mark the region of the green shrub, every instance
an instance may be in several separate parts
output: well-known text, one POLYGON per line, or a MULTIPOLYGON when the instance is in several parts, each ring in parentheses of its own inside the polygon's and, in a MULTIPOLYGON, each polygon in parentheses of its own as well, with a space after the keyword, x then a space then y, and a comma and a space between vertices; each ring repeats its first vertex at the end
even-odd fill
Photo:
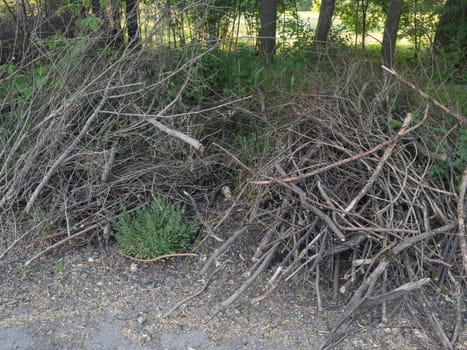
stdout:
POLYGON ((117 218, 113 220, 113 225, 116 235, 119 250, 122 254, 142 259, 149 259, 164 255, 175 253, 187 247, 190 239, 196 229, 193 224, 185 224, 183 221, 183 210, 163 199, 157 199, 152 202, 149 208, 140 208, 130 214, 124 207, 122 214, 117 218))

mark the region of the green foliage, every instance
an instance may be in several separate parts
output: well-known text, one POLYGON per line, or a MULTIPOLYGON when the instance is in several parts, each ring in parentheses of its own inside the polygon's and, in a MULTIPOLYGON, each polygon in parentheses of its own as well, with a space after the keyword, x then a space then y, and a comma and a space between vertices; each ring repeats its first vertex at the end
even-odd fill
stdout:
MULTIPOLYGON (((412 45, 412 55, 417 56, 422 50, 423 46, 428 46, 433 42, 438 23, 439 15, 442 11, 444 7, 444 2, 437 0, 405 0, 403 4, 398 33, 398 37, 409 40, 412 45)), ((342 22, 346 29, 350 31, 356 36, 365 37, 370 33, 378 33, 382 34, 384 27, 384 23, 389 6, 389 0, 346 0, 344 1, 336 2, 336 15, 342 22)))
POLYGON ((381 30, 385 15, 384 9, 381 5, 381 0, 345 0, 347 1, 336 2, 335 14, 342 20, 342 24, 349 30, 350 30, 357 35, 361 35, 373 31, 381 30), (364 27, 366 33, 362 33, 364 27))
POLYGON ((111 0, 100 0, 99 2, 101 7, 105 7, 103 8, 110 6, 111 4, 111 0))
POLYGON ((172 254, 186 248, 192 236, 196 229, 193 224, 185 224, 183 221, 183 210, 163 199, 157 199, 152 202, 149 208, 139 208, 133 213, 129 213, 124 207, 120 216, 112 221, 113 227, 115 231, 119 250, 122 254, 142 259, 148 259, 168 254, 172 254))
POLYGON ((328 41, 334 44, 336 44, 339 46, 347 46, 351 39, 351 35, 350 34, 344 25, 340 24, 331 27, 328 37, 328 41))
POLYGON ((438 17, 437 15, 441 10, 443 3, 438 0, 409 0, 404 2, 399 27, 399 35, 410 40, 413 45, 415 55, 419 54, 423 45, 428 45, 433 42, 434 36, 438 22, 438 17))
POLYGON ((6 79, 1 80, 2 84, 0 86, 0 99, 4 99, 8 97, 16 105, 10 106, 13 110, 14 107, 22 108, 27 101, 31 98, 31 94, 37 89, 39 89, 47 84, 48 78, 47 74, 49 69, 42 61, 38 60, 35 65, 31 65, 23 69, 18 69, 13 63, 2 65, 0 65, 0 77, 6 76, 6 79))
POLYGON ((14 274, 19 275, 17 276, 25 277, 29 271, 29 269, 22 267, 17 267, 13 269, 14 274))
POLYGON ((308 51, 302 50, 310 41, 303 40, 303 47, 291 46, 293 47, 283 46, 278 48, 273 66, 265 68, 261 62, 255 54, 255 48, 251 46, 240 46, 235 52, 229 52, 218 50, 204 56, 201 61, 199 73, 204 86, 198 88, 196 95, 200 96, 203 92, 212 91, 219 93, 224 97, 244 96, 252 93, 256 95, 258 86, 263 90, 275 92, 273 93, 301 91, 312 82, 312 75, 308 74, 310 61, 308 51))
POLYGON ((67 265, 66 263, 62 262, 57 262, 56 267, 57 272, 62 272, 66 269, 67 265))
POLYGON ((297 9, 300 11, 310 11, 313 6, 313 4, 317 2, 316 0, 315 1, 311 0, 300 0, 298 1, 297 2, 297 9))
MULTIPOLYGON (((22 124, 25 128, 28 114, 23 112, 26 109, 36 93, 42 89, 47 87, 49 80, 49 68, 38 59, 35 64, 20 68, 13 64, 0 65, 0 99, 1 103, 0 118, 0 144, 6 147, 14 145, 19 137, 18 133, 22 124)), ((28 138, 23 138, 23 144, 27 145, 28 138)), ((16 159, 10 159, 13 163, 16 159)), ((0 163, 4 160, 0 158, 0 163)))
POLYGON ((443 7, 439 7, 439 20, 434 39, 434 45, 437 50, 442 50, 445 54, 454 51, 463 50, 463 54, 460 61, 458 61, 459 65, 465 67, 465 63, 467 59, 467 54, 465 48, 467 45, 467 22, 465 19, 467 4, 465 0, 447 0, 443 7))
POLYGON ((72 39, 66 38, 62 35, 57 34, 40 40, 41 49, 47 53, 37 58, 31 63, 24 65, 16 65, 12 62, 0 66, 0 101, 3 101, 3 108, 7 109, 8 113, 0 113, 0 145, 14 145, 17 139, 15 135, 21 128, 21 124, 26 122, 29 114, 24 112, 29 108, 42 96, 53 96, 58 99, 65 98, 69 90, 63 88, 70 85, 70 76, 78 80, 86 78, 84 74, 74 73, 86 68, 83 60, 89 47, 88 38, 72 39))
POLYGON ((445 140, 439 150, 449 155, 446 161, 436 160, 432 165, 429 171, 429 176, 441 179, 445 178, 450 173, 449 169, 453 169, 455 174, 458 174, 456 181, 460 183, 463 171, 467 165, 467 129, 460 130, 458 134, 454 133, 443 126, 433 128, 435 135, 434 139, 438 139, 445 140), (449 140, 445 139, 449 135, 449 140))
POLYGON ((212 53, 204 56, 201 62, 200 72, 205 82, 209 87, 209 89, 220 93, 225 97, 247 95, 253 87, 257 85, 261 73, 264 69, 261 63, 256 59, 255 52, 253 47, 240 46, 239 49, 231 53, 220 50, 213 51, 212 53))
POLYGON ((96 31, 102 24, 102 19, 99 18, 95 16, 89 16, 85 18, 78 21, 78 26, 81 30, 88 31, 96 31))
POLYGON ((271 134, 263 131, 258 125, 251 132, 247 133, 238 133, 236 141, 238 144, 240 155, 240 159, 248 166, 258 166, 272 155, 274 151, 274 146, 271 134))
POLYGON ((300 37, 300 35, 303 35, 304 27, 303 21, 296 16, 290 17, 285 17, 285 18, 281 16, 278 21, 278 33, 280 38, 283 42, 292 41, 296 38, 300 37))

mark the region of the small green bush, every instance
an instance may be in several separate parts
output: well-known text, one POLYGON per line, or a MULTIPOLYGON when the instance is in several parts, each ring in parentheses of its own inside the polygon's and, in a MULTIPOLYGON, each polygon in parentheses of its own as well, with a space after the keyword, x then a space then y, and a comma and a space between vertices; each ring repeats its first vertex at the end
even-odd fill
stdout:
POLYGON ((113 226, 116 233, 116 239, 118 243, 118 249, 122 254, 142 259, 149 259, 164 255, 175 253, 187 247, 190 239, 196 229, 193 224, 185 224, 183 221, 183 210, 163 199, 157 199, 152 202, 149 208, 140 208, 130 214, 124 207, 120 216, 113 220, 113 226))

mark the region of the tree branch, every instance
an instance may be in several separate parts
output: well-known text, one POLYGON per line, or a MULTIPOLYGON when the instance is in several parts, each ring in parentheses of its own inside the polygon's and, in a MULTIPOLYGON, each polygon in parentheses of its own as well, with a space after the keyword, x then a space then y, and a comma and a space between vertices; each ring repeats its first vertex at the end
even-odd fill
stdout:
POLYGON ((382 65, 382 69, 388 72, 392 75, 398 80, 413 90, 418 93, 418 95, 427 100, 445 112, 451 115, 457 119, 461 124, 467 125, 467 118, 456 112, 450 109, 433 98, 414 85, 414 84, 406 80, 398 73, 394 70, 382 65))

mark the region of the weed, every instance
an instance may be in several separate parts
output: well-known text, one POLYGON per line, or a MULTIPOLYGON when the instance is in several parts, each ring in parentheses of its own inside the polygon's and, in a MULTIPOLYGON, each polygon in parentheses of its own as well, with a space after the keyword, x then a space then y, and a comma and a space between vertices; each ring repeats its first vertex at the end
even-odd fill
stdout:
POLYGON ((250 313, 249 309, 247 307, 243 307, 241 311, 243 317, 248 317, 250 313))
POLYGON ((13 270, 14 274, 18 275, 22 277, 23 277, 30 271, 26 268, 18 267, 13 270))
POLYGON ((249 132, 251 133, 241 134, 237 135, 237 140, 239 147, 240 155, 240 159, 245 162, 248 166, 252 166, 259 165, 266 160, 273 154, 274 148, 273 141, 271 137, 270 133, 265 133, 261 135, 257 132, 249 132))
POLYGON ((192 224, 187 224, 183 223, 183 210, 163 199, 157 199, 152 202, 149 208, 141 208, 130 214, 124 207, 121 216, 113 220, 113 226, 116 232, 116 237, 118 244, 119 250, 122 254, 142 259, 148 259, 163 255, 175 253, 187 247, 190 239, 195 231, 195 226, 192 224))
POLYGON ((66 269, 67 265, 66 263, 61 262, 57 262, 56 267, 57 272, 62 272, 66 269))

